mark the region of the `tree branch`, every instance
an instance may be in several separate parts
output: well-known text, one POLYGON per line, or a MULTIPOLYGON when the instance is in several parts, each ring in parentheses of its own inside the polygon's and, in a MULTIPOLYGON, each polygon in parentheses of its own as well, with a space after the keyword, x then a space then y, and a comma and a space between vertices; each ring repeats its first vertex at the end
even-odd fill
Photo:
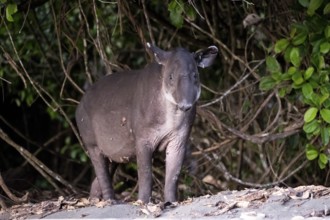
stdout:
POLYGON ((63 195, 65 194, 63 191, 52 179, 55 179, 60 182, 65 186, 67 186, 75 193, 77 193, 77 190, 68 182, 59 175, 51 170, 43 163, 32 154, 25 149, 21 146, 17 144, 0 128, 0 138, 8 144, 16 149, 33 167, 56 189, 59 193, 63 195))
POLYGON ((305 121, 301 120, 298 122, 292 124, 284 129, 285 131, 286 132, 276 133, 277 134, 264 133, 252 135, 249 135, 230 127, 223 123, 218 120, 218 119, 211 111, 197 107, 197 113, 208 120, 211 123, 219 130, 223 127, 230 132, 238 137, 242 138, 244 140, 249 141, 256 144, 262 144, 266 142, 273 141, 279 139, 285 138, 293 135, 301 131, 302 125, 303 127, 304 122, 305 121))

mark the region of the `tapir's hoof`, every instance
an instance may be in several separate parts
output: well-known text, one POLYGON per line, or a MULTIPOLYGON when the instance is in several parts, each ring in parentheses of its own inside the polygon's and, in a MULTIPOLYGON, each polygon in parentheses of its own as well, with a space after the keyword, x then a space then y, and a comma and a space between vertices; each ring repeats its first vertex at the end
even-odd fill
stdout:
POLYGON ((105 201, 111 205, 117 205, 122 203, 118 200, 114 199, 109 199, 105 201))
POLYGON ((166 202, 163 204, 164 208, 174 208, 178 206, 178 202, 168 202, 170 201, 166 202))
POLYGON ((97 198, 90 198, 89 200, 91 205, 93 205, 100 208, 103 207, 110 205, 110 206, 112 205, 116 205, 120 203, 118 200, 111 199, 105 200, 97 198))

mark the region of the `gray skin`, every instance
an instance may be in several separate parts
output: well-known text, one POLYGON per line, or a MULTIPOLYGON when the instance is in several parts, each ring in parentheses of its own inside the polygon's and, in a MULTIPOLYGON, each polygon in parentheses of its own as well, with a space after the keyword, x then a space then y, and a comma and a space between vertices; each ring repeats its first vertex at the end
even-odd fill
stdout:
POLYGON ((84 95, 76 111, 76 121, 85 148, 88 152, 95 170, 96 178, 92 185, 91 196, 101 196, 105 200, 109 199, 114 200, 115 196, 112 184, 112 178, 118 163, 124 163, 136 158, 138 169, 138 176, 139 192, 138 199, 145 203, 150 202, 152 189, 152 155, 157 150, 166 150, 166 171, 164 195, 166 203, 176 201, 177 180, 180 172, 188 142, 189 136, 196 112, 196 103, 201 91, 197 66, 206 67, 212 64, 218 52, 217 48, 213 46, 195 53, 191 53, 181 47, 170 51, 164 51, 148 43, 147 47, 153 53, 155 61, 143 69, 116 73, 106 76, 94 84, 84 95))

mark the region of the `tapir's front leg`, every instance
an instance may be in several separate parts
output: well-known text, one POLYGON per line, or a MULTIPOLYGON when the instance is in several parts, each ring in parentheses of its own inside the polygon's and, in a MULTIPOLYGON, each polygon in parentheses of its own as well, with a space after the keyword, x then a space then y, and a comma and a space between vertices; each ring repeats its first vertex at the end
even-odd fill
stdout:
POLYGON ((147 204, 150 200, 152 191, 152 155, 153 151, 152 150, 152 146, 147 142, 142 142, 137 144, 137 155, 138 177, 138 184, 139 186, 138 199, 147 204))
POLYGON ((183 163, 185 152, 185 143, 173 141, 167 146, 166 151, 166 169, 165 188, 164 192, 165 198, 165 202, 172 202, 176 201, 177 183, 181 169, 183 163))

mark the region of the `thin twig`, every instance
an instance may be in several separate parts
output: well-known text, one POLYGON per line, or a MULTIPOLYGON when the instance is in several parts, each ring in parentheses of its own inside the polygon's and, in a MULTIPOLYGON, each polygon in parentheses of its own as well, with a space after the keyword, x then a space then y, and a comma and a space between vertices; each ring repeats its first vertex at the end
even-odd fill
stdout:
POLYGON ((257 117, 261 113, 265 106, 267 106, 267 105, 273 96, 274 96, 276 92, 275 90, 271 92, 267 97, 261 104, 262 105, 258 106, 257 111, 253 113, 253 117, 251 118, 250 119, 244 126, 242 126, 241 130, 245 131, 250 125, 250 124, 254 122, 257 117))
MULTIPOLYGON (((212 158, 204 152, 203 157, 206 159, 216 168, 221 172, 223 173, 224 177, 228 180, 234 181, 235 182, 241 185, 257 188, 263 188, 272 187, 280 184, 302 169, 302 168, 310 161, 306 160, 290 173, 285 177, 277 181, 269 183, 263 184, 258 184, 244 181, 231 175, 224 164, 221 162, 216 154, 212 153, 213 158, 212 158)), ((203 151, 202 147, 196 146, 200 151, 203 151)))
POLYGON ((29 193, 27 192, 24 196, 20 198, 14 195, 9 189, 5 183, 5 182, 0 172, 0 185, 3 190, 10 199, 16 203, 22 203, 27 201, 28 199, 29 193))
POLYGON ((54 21, 55 30, 57 38, 58 51, 59 53, 60 61, 62 69, 65 75, 65 78, 67 78, 73 87, 82 94, 84 94, 84 92, 75 82, 71 77, 68 72, 66 68, 65 67, 63 56, 62 47, 60 36, 60 31, 58 25, 56 21, 55 11, 52 2, 51 5, 52 13, 54 21))
POLYGON ((224 43, 217 38, 200 27, 193 22, 188 19, 185 19, 185 21, 186 21, 190 24, 196 29, 202 33, 206 35, 212 39, 215 42, 223 49, 235 60, 236 60, 245 66, 254 77, 258 80, 260 80, 260 76, 252 69, 251 68, 247 63, 238 56, 233 53, 224 43))
POLYGON ((151 44, 155 44, 155 41, 152 30, 150 23, 150 21, 147 11, 145 4, 145 0, 142 0, 142 5, 144 14, 147 24, 147 26, 151 42, 153 43, 151 44))
POLYGON ((285 131, 283 132, 274 134, 266 133, 262 133, 253 135, 249 135, 230 127, 223 123, 219 121, 215 115, 210 111, 205 109, 197 108, 197 112, 205 118, 210 122, 219 130, 223 127, 235 135, 245 140, 258 144, 262 144, 266 142, 273 141, 278 139, 282 139, 293 135, 301 131, 301 127, 303 126, 304 122, 303 120, 300 121, 283 129, 285 131))
POLYGON ((211 105, 221 101, 228 95, 237 87, 245 80, 249 77, 252 72, 251 71, 255 71, 259 66, 263 64, 265 60, 264 59, 262 60, 248 73, 239 80, 230 88, 223 93, 223 95, 218 98, 215 99, 209 102, 199 106, 199 107, 203 108, 211 105))
POLYGON ((0 77, 0 81, 1 80, 9 84, 10 85, 13 83, 11 82, 10 81, 5 79, 2 77, 0 77))
POLYGON ((276 90, 275 95, 278 105, 278 107, 277 112, 274 118, 270 124, 264 129, 264 133, 265 132, 271 129, 279 119, 282 113, 282 106, 280 98, 277 91, 276 90))
POLYGON ((8 144, 13 147, 31 164, 48 182, 60 193, 64 195, 64 193, 62 189, 51 179, 55 179, 71 189, 74 193, 77 193, 77 190, 68 182, 59 175, 51 170, 43 163, 32 154, 21 146, 17 144, 0 128, 0 138, 8 144))
MULTIPOLYGON (((27 84, 25 79, 23 75, 19 70, 19 68, 16 64, 15 62, 9 54, 1 47, 2 50, 7 61, 21 79, 24 85, 24 88, 27 88, 27 84)), ((4 81, 6 81, 5 79, 4 81)), ((10 83, 11 85, 11 82, 10 83)))
POLYGON ((0 194, 0 206, 3 210, 7 210, 8 208, 6 204, 0 194))

